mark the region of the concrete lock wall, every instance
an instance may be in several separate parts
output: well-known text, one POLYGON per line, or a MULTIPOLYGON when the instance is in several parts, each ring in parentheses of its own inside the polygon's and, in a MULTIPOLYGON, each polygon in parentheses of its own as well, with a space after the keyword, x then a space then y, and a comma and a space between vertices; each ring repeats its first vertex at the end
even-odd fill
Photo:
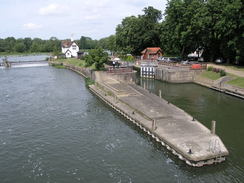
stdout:
POLYGON ((167 69, 157 68, 155 74, 155 79, 156 79, 168 82, 177 83, 185 83, 192 82, 194 81, 194 77, 200 72, 202 71, 200 70, 177 70, 167 69))
POLYGON ((118 73, 114 74, 109 73, 105 71, 93 71, 92 74, 91 78, 97 82, 100 82, 107 81, 111 78, 116 79, 114 80, 121 81, 126 83, 135 82, 136 80, 136 72, 127 73, 123 73, 119 74, 118 73))

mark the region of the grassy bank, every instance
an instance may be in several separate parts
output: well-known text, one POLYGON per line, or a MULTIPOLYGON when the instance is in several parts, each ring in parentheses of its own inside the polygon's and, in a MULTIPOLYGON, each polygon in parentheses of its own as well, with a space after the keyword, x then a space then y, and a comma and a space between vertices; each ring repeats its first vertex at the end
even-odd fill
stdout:
POLYGON ((71 58, 67 59, 57 59, 54 61, 66 64, 70 64, 75 66, 84 67, 85 67, 85 61, 83 60, 78 59, 74 58, 71 58))
POLYGON ((242 88, 244 88, 244 78, 242 77, 236 77, 236 78, 226 83, 228 84, 242 88))
POLYGON ((201 73, 201 76, 212 80, 216 80, 220 78, 221 77, 220 74, 212 71, 206 71, 208 70, 204 71, 201 73))
MULTIPOLYGON (((66 59, 57 59, 54 61, 59 62, 65 64, 69 64, 80 67, 86 67, 85 62, 86 61, 75 58, 70 58, 66 59)), ((95 66, 93 65, 89 67, 90 69, 95 70, 95 66)))

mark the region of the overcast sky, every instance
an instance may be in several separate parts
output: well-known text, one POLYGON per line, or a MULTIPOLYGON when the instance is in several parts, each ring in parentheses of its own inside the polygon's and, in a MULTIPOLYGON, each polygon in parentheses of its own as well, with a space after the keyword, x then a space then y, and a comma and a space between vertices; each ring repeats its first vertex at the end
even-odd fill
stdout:
POLYGON ((72 34, 75 39, 79 39, 81 35, 90 37, 94 39, 99 39, 115 33, 116 26, 121 23, 122 19, 128 16, 142 14, 142 10, 144 7, 151 6, 164 12, 167 0, 0 0, 0 20, 1 24, 0 31, 0 38, 4 38, 12 36, 17 38, 30 37, 38 37, 44 39, 49 39, 52 35, 60 39, 70 38, 72 34))

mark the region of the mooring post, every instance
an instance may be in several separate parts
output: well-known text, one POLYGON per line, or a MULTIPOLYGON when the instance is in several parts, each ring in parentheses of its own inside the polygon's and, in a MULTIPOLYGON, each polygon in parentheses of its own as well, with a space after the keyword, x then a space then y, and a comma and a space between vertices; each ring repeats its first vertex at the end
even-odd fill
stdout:
POLYGON ((159 92, 159 97, 162 98, 162 94, 160 89, 159 92))
POLYGON ((215 134, 216 126, 216 121, 212 120, 211 127, 211 133, 214 134, 215 134))
POLYGON ((156 130, 156 120, 154 118, 152 121, 152 129, 153 131, 156 130))

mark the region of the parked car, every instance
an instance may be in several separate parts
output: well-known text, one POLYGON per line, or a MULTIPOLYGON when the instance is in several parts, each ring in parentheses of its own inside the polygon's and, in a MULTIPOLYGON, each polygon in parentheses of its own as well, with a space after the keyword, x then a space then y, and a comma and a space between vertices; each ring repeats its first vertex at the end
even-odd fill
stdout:
POLYGON ((223 58, 217 58, 215 61, 216 64, 221 64, 225 62, 223 58))
POLYGON ((185 64, 183 65, 189 64, 189 61, 187 60, 183 61, 181 61, 181 64, 185 64))

